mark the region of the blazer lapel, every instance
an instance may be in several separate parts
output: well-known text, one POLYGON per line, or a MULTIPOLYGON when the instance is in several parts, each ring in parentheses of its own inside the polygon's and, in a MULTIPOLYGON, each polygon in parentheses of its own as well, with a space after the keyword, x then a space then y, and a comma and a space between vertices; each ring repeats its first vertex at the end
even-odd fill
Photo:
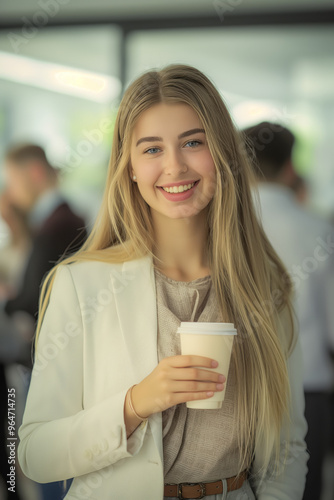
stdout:
MULTIPOLYGON (((112 273, 112 280, 116 306, 124 342, 128 355, 124 362, 128 365, 129 377, 133 384, 138 383, 150 373, 158 365, 157 344, 157 315, 155 282, 153 265, 151 255, 141 259, 125 262, 121 269, 121 273, 112 273)), ((160 412, 151 416, 149 422, 154 439, 162 457, 162 417, 160 412)))

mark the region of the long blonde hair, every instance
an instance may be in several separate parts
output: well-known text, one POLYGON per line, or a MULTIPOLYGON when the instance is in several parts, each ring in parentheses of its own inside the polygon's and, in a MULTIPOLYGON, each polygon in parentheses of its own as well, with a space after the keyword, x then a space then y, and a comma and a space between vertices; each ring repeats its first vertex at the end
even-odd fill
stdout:
MULTIPOLYGON (((159 71, 149 71, 142 75, 129 86, 124 95, 117 114, 106 186, 98 218, 86 242, 80 251, 61 262, 62 265, 83 260, 95 260, 119 263, 150 254, 154 257, 154 236, 150 210, 130 176, 130 144, 134 125, 141 113, 158 103, 186 103, 196 111, 205 130, 209 148, 216 167, 214 195, 209 205, 209 227, 208 250, 212 280, 224 321, 235 323, 239 335, 233 350, 233 360, 236 372, 238 433, 240 452, 240 472, 255 456, 261 456, 263 471, 268 470, 272 462, 279 463, 280 447, 279 438, 284 419, 288 417, 289 397, 289 384, 286 360, 294 338, 291 296, 292 285, 284 266, 266 237, 255 213, 250 185, 254 182, 252 166, 244 151, 241 138, 235 128, 222 98, 210 80, 197 69, 184 65, 171 65, 159 71), (279 327, 279 319, 286 310, 292 327, 287 330, 279 327)), ((40 329, 58 264, 49 273, 42 287, 36 338, 40 329)))

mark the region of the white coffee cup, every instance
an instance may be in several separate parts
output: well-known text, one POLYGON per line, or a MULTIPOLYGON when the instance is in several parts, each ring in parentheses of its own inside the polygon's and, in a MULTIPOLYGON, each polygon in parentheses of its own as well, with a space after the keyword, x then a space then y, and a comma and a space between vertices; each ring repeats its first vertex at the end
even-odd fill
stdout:
POLYGON ((224 390, 215 392, 213 396, 207 399, 187 402, 186 404, 188 408, 201 409, 217 409, 222 407, 222 403, 225 397, 230 361, 234 337, 237 333, 233 323, 188 322, 181 322, 178 332, 180 335, 182 355, 198 355, 208 357, 218 361, 218 367, 208 369, 223 374, 226 378, 224 390))

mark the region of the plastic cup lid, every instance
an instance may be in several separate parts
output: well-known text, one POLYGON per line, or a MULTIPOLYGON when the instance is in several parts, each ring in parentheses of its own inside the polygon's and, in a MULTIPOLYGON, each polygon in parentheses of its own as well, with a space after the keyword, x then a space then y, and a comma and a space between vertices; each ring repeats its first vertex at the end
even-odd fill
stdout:
POLYGON ((237 331, 234 327, 234 323, 224 323, 202 322, 182 322, 178 329, 178 333, 191 334, 197 334, 220 335, 236 335, 237 331))

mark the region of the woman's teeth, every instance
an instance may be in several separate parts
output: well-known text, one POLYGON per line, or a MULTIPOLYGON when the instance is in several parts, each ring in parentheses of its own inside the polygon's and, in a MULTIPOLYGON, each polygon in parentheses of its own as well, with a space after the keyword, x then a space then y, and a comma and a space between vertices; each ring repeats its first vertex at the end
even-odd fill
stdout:
POLYGON ((186 191, 190 189, 194 186, 195 182, 192 183, 192 184, 177 186, 167 187, 163 187, 162 189, 167 192, 170 193, 178 193, 186 191))

